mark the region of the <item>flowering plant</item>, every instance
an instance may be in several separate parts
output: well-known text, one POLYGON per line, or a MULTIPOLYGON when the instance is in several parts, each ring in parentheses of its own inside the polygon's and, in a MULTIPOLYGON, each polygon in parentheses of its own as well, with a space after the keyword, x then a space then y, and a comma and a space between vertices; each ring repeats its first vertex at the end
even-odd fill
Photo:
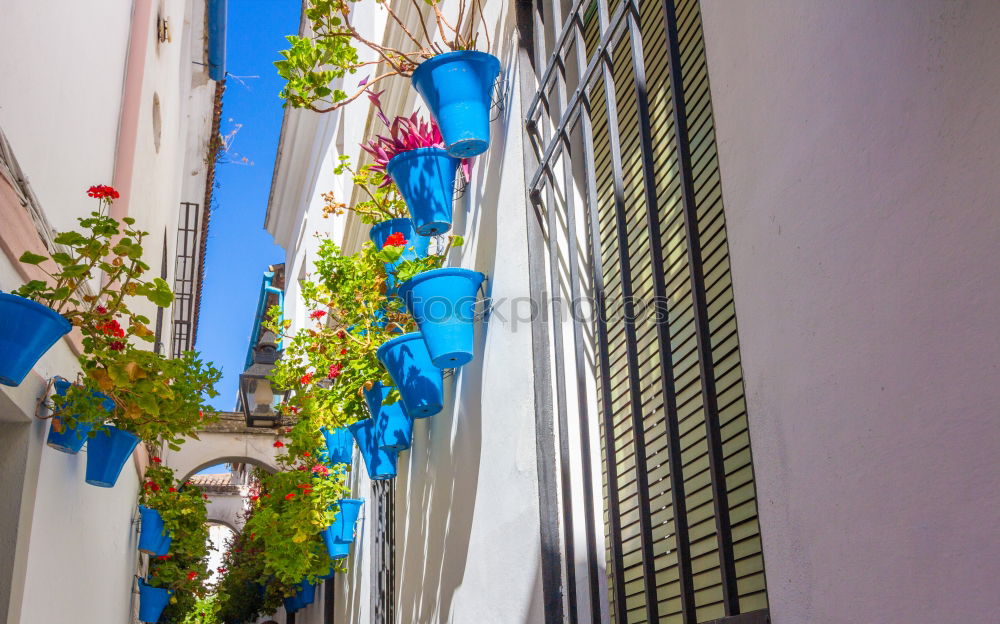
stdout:
POLYGON ((342 470, 332 470, 318 460, 314 452, 300 462, 287 455, 278 457, 283 469, 273 473, 258 472, 257 478, 260 483, 260 493, 252 502, 252 512, 244 528, 262 548, 265 572, 288 587, 307 578, 312 582, 328 573, 332 567, 341 567, 330 558, 319 533, 332 524, 338 511, 337 502, 349 494, 349 489, 346 485, 346 473, 342 470))
POLYGON ((169 358, 157 353, 136 348, 129 344, 121 350, 102 352, 82 362, 88 383, 113 400, 116 408, 109 414, 103 414, 94 424, 102 424, 105 416, 114 426, 134 433, 148 443, 162 439, 171 449, 178 450, 185 437, 196 437, 195 430, 214 421, 216 416, 204 398, 218 396, 214 385, 221 377, 221 372, 210 363, 204 363, 195 352, 185 352, 178 358, 169 358))
POLYGON ((372 224, 389 219, 405 217, 409 214, 406 205, 395 186, 384 171, 384 166, 377 170, 374 165, 368 164, 357 168, 353 167, 349 156, 341 154, 339 163, 333 172, 338 175, 350 173, 352 177, 352 187, 361 190, 366 198, 351 205, 337 201, 334 192, 330 191, 322 194, 325 203, 323 207, 324 219, 330 215, 341 215, 348 211, 353 212, 358 215, 363 223, 372 224))
POLYGON ((110 186, 91 186, 87 194, 98 200, 98 209, 86 217, 77 219, 82 230, 58 233, 53 242, 62 249, 45 256, 25 251, 19 259, 22 263, 38 266, 50 280, 32 280, 15 290, 13 294, 47 305, 83 331, 85 348, 88 352, 100 349, 122 349, 127 338, 135 337, 148 342, 154 341, 153 333, 148 327, 149 319, 130 310, 125 299, 130 296, 141 297, 160 307, 167 307, 173 302, 173 295, 167 283, 158 276, 147 282, 142 275, 151 268, 142 260, 143 252, 142 241, 149 234, 133 227, 135 220, 126 216, 120 222, 107 214, 119 193, 110 186), (95 295, 89 291, 90 281, 98 276, 99 271, 103 273, 102 285, 95 295))
POLYGON ((328 240, 321 242, 315 267, 319 282, 305 281, 301 289, 304 302, 318 313, 311 324, 292 334, 287 333, 289 322, 279 322, 280 310, 273 310, 266 328, 281 336, 285 346, 282 357, 271 372, 271 381, 278 389, 293 390, 282 410, 305 415, 291 430, 290 453, 306 450, 318 439, 320 427, 343 427, 367 416, 363 392, 378 381, 391 386, 391 381, 375 355, 379 346, 399 333, 412 330, 413 321, 403 310, 399 299, 385 299, 385 270, 378 251, 368 242, 359 253, 343 257, 338 247, 328 240))
MULTIPOLYGON (((368 96, 376 111, 376 116, 388 130, 388 135, 377 135, 360 146, 372 157, 371 170, 382 174, 381 186, 388 186, 394 184, 385 169, 392 158, 402 153, 416 149, 433 147, 444 149, 445 145, 439 128, 436 122, 422 118, 415 112, 408 117, 398 116, 390 119, 381 106, 380 97, 382 92, 368 92, 368 96)), ((466 180, 471 178, 471 159, 462 159, 462 170, 466 180)))
MULTIPOLYGON (((281 600, 285 592, 281 583, 276 583, 265 573, 265 564, 262 544, 256 534, 243 530, 227 540, 225 553, 222 560, 224 570, 216 587, 216 605, 218 622, 256 622, 260 616, 274 613, 281 605, 281 600)), ((252 515, 252 509, 245 514, 247 521, 252 515)))
POLYGON ((155 587, 168 587, 176 591, 171 601, 180 602, 186 593, 193 600, 194 596, 203 596, 205 592, 204 583, 209 578, 207 541, 208 537, 206 504, 205 497, 197 487, 190 484, 181 485, 175 480, 173 470, 161 464, 155 456, 153 462, 146 470, 143 484, 139 497, 139 503, 157 510, 163 518, 165 529, 169 531, 172 538, 170 554, 151 558, 148 582, 155 587))
MULTIPOLYGON (((478 20, 487 32, 489 28, 485 21, 480 0, 458 0, 452 4, 455 11, 450 18, 441 11, 442 0, 426 0, 422 3, 411 3, 418 15, 411 23, 420 23, 420 30, 411 30, 392 3, 384 0, 373 0, 374 5, 352 11, 351 6, 365 0, 311 0, 303 13, 309 24, 310 37, 287 36, 291 48, 281 52, 283 59, 274 63, 280 76, 288 82, 281 93, 287 105, 323 113, 333 111, 363 95, 366 86, 393 76, 409 76, 421 61, 449 50, 471 50, 477 46, 476 34, 467 35, 478 20), (387 30, 398 30, 404 37, 404 50, 382 45, 361 33, 352 21, 354 13, 367 14, 377 9, 387 12, 387 30), (371 65, 384 65, 384 72, 362 82, 359 89, 350 95, 340 89, 330 89, 332 81, 371 65), (375 52, 377 60, 361 62, 355 45, 361 45, 375 52)), ((486 47, 490 49, 491 44, 487 33, 486 47)))
MULTIPOLYGON (((443 267, 448 255, 452 248, 464 245, 464 238, 458 235, 448 235, 444 244, 437 252, 429 254, 423 257, 413 258, 401 261, 395 267, 394 273, 398 282, 402 283, 423 272, 443 267)), ((384 263, 394 263, 398 261, 406 249, 407 241, 402 233, 396 232, 388 237, 384 246, 378 253, 378 258, 384 263)))

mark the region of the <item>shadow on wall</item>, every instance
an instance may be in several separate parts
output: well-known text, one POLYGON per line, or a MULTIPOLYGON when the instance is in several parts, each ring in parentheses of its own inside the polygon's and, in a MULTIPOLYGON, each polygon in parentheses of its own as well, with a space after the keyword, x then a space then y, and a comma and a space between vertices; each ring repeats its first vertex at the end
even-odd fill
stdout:
MULTIPOLYGON (((396 495, 396 622, 453 622, 453 601, 465 575, 478 489, 483 442, 481 420, 487 319, 477 329, 476 358, 451 379, 459 382, 448 384, 446 404, 454 407, 430 418, 417 420, 414 427, 413 442, 406 464, 400 466, 396 495)), ((497 263, 497 215, 502 164, 505 158, 505 138, 510 128, 512 107, 508 96, 499 123, 493 123, 494 139, 487 157, 477 158, 476 177, 468 187, 461 206, 465 209, 455 211, 453 232, 464 235, 468 243, 454 252, 474 253, 474 261, 460 263, 492 276, 497 263)), ((515 81, 516 49, 511 45, 503 60, 508 85, 515 81)), ((487 298, 491 290, 491 282, 487 280, 487 298)), ((541 613, 541 609, 532 608, 532 613, 541 613)))

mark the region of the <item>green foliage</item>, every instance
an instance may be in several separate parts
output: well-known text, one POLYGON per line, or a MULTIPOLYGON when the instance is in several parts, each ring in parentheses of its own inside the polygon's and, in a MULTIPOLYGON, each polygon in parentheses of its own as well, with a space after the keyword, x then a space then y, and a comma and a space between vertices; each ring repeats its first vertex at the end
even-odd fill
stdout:
POLYGON ((472 24, 478 19, 484 24, 479 0, 457 0, 454 14, 448 19, 440 13, 441 0, 424 0, 425 10, 414 4, 421 14, 413 21, 421 23, 421 28, 408 29, 391 2, 384 0, 310 0, 304 11, 312 35, 308 37, 287 36, 290 48, 280 52, 282 59, 274 63, 280 76, 287 81, 280 94, 288 106, 311 109, 317 112, 330 112, 358 98, 369 87, 386 78, 397 76, 409 76, 419 63, 445 51, 438 40, 451 50, 467 50, 476 48, 476 38, 465 34, 464 16, 472 24), (380 44, 358 31, 352 23, 352 14, 359 12, 369 13, 379 10, 387 12, 385 40, 394 40, 397 33, 404 36, 401 50, 380 44), (352 94, 329 87, 332 81, 357 72, 367 66, 374 66, 377 75, 370 79, 366 77, 352 94), (378 60, 367 62, 359 61, 358 47, 366 47, 376 53, 378 60), (427 24, 433 24, 434 30, 428 30, 427 24))
MULTIPOLYGON (((216 588, 216 598, 215 602, 217 621, 231 623, 255 622, 260 616, 272 614, 281 606, 281 602, 286 592, 286 586, 270 577, 265 570, 265 562, 261 539, 251 532, 245 530, 229 539, 223 560, 221 578, 216 588)), ((209 620, 203 624, 216 624, 209 620)), ((252 510, 247 519, 252 516, 252 510)))
POLYGON ((130 311, 127 305, 127 297, 136 296, 146 299, 159 307, 167 307, 173 302, 173 295, 167 283, 158 276, 149 281, 142 277, 151 268, 143 260, 142 240, 149 234, 134 227, 134 220, 126 217, 121 222, 107 215, 113 199, 109 196, 99 199, 99 209, 78 220, 82 231, 64 231, 54 238, 54 242, 69 249, 44 256, 25 251, 20 258, 21 262, 37 266, 49 276, 49 281, 32 280, 15 290, 13 294, 47 305, 84 331, 85 335, 105 335, 99 325, 114 319, 125 320, 125 336, 152 342, 154 334, 146 327, 148 320, 130 311), (84 283, 95 278, 102 273, 102 286, 96 295, 85 294, 84 283))
POLYGON ((325 239, 321 244, 315 266, 316 281, 305 281, 301 288, 303 300, 316 317, 311 325, 289 335, 287 322, 279 322, 278 310, 272 310, 266 327, 282 337, 284 348, 282 356, 269 377, 276 388, 293 391, 283 408, 288 413, 300 415, 300 421, 292 430, 292 453, 309 446, 318 436, 319 427, 343 427, 367 416, 362 390, 379 381, 391 386, 391 380, 376 358, 378 347, 399 333, 413 329, 412 320, 402 311, 402 303, 397 299, 386 300, 384 267, 373 245, 366 243, 360 252, 350 256, 342 256, 337 246, 325 239))
POLYGON ((221 377, 221 372, 209 363, 203 362, 195 352, 185 352, 180 358, 171 358, 127 345, 123 350, 102 352, 83 362, 87 383, 115 400, 116 408, 109 417, 110 422, 117 427, 134 433, 148 443, 161 439, 172 449, 177 450, 186 437, 197 437, 195 431, 217 418, 204 398, 218 396, 214 386, 221 377))
POLYGON ((289 587, 305 579, 314 582, 338 564, 329 557, 319 532, 331 525, 339 509, 336 502, 350 494, 346 482, 346 471, 341 466, 332 470, 317 460, 318 450, 303 453, 304 461, 298 465, 289 464, 290 457, 281 458, 286 469, 273 473, 260 472, 261 495, 253 502, 253 510, 244 528, 261 547, 264 561, 264 572, 289 587))
POLYGON ((198 488, 188 484, 181 485, 176 481, 172 469, 159 464, 158 458, 154 458, 154 463, 146 469, 144 484, 139 497, 140 503, 158 511, 163 519, 165 528, 171 533, 172 541, 169 554, 151 558, 148 582, 155 587, 169 587, 175 591, 171 604, 193 603, 195 598, 205 595, 204 583, 208 578, 208 533, 205 497, 198 488))
MULTIPOLYGON (((411 259, 402 261, 396 266, 395 275, 398 282, 402 283, 421 273, 434 269, 442 268, 451 249, 463 245, 464 241, 463 237, 456 235, 450 235, 445 250, 435 254, 429 254, 422 258, 411 259)), ((387 245, 377 254, 380 260, 387 263, 396 262, 406 249, 407 245, 399 246, 387 245)))
POLYGON ((349 155, 341 155, 333 173, 339 175, 351 173, 353 185, 362 190, 366 198, 350 206, 337 200, 332 191, 321 194, 326 204, 323 207, 324 219, 330 215, 341 215, 348 211, 356 213, 364 224, 374 224, 384 220, 408 217, 408 209, 397 188, 383 170, 375 170, 372 165, 366 165, 356 169, 352 166, 349 155))
POLYGON ((161 624, 170 624, 174 623, 181 624, 222 624, 226 622, 249 622, 253 620, 224 620, 219 617, 219 600, 217 595, 210 594, 204 597, 195 599, 186 609, 176 604, 169 605, 162 615, 160 620, 161 624))

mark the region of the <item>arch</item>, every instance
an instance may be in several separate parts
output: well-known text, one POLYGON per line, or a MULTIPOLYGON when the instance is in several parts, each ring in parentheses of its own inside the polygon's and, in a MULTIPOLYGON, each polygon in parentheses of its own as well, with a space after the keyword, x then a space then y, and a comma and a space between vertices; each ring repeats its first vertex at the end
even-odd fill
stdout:
POLYGON ((260 466, 271 472, 277 471, 276 457, 281 453, 273 445, 278 433, 271 429, 251 428, 245 427, 243 414, 227 412, 219 414, 219 421, 198 433, 199 439, 187 438, 178 451, 164 449, 160 455, 165 463, 173 469, 176 474, 185 480, 200 470, 215 464, 245 462, 260 466))
POLYGON ((212 525, 219 525, 229 529, 238 535, 241 531, 233 526, 227 521, 222 519, 209 517, 207 520, 207 524, 212 525))

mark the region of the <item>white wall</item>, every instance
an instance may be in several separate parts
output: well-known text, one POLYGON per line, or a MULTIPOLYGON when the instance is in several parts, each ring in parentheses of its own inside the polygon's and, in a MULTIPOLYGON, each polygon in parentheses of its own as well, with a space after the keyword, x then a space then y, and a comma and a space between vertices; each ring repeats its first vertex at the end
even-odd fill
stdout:
POLYGON ((1000 109, 996 106, 1000 85, 1000 3, 986 1, 884 0, 837 2, 703 0, 702 5, 748 403, 771 614, 774 624, 1000 622, 1000 546, 995 529, 1000 521, 1000 386, 998 382, 1000 285, 997 256, 1000 245, 1000 109))
MULTIPOLYGON (((477 328, 476 359, 447 381, 445 411, 415 424, 412 450, 400 455, 396 489, 396 622, 464 622, 501 623, 542 621, 530 323, 512 321, 509 308, 477 328)), ((338 199, 346 200, 349 187, 329 173, 339 153, 357 153, 357 143, 382 127, 369 122, 367 104, 360 102, 345 109, 334 132, 307 113, 288 113, 266 226, 288 253, 287 317, 301 325, 307 313, 297 301, 296 278, 311 269, 313 231, 325 231, 350 251, 367 239, 367 228, 350 218, 322 219, 320 193, 337 188, 338 199), (310 139, 322 139, 326 149, 317 149, 310 139)), ((466 244, 448 262, 487 273, 487 295, 499 300, 528 296, 520 94, 515 91, 509 97, 510 106, 494 124, 491 151, 476 160, 473 179, 462 200, 455 202, 453 232, 465 236, 466 244)), ((356 460, 354 495, 367 499, 346 575, 336 576, 336 622, 370 623, 374 522, 371 489, 359 456, 356 460)), ((493 38, 511 85, 516 85, 513 14, 506 2, 489 6, 493 38)), ((406 79, 382 82, 387 91, 382 98, 388 115, 407 114, 422 104, 406 79)), ((317 624, 323 621, 321 600, 295 616, 298 624, 317 624)))
POLYGON ((97 205, 84 192, 93 184, 111 184, 113 171, 131 13, 131 2, 38 2, 34 0, 4 0, 0 22, 0 125, 7 134, 17 156, 41 203, 46 206, 53 226, 62 231, 76 225, 75 217, 85 215, 97 205))

